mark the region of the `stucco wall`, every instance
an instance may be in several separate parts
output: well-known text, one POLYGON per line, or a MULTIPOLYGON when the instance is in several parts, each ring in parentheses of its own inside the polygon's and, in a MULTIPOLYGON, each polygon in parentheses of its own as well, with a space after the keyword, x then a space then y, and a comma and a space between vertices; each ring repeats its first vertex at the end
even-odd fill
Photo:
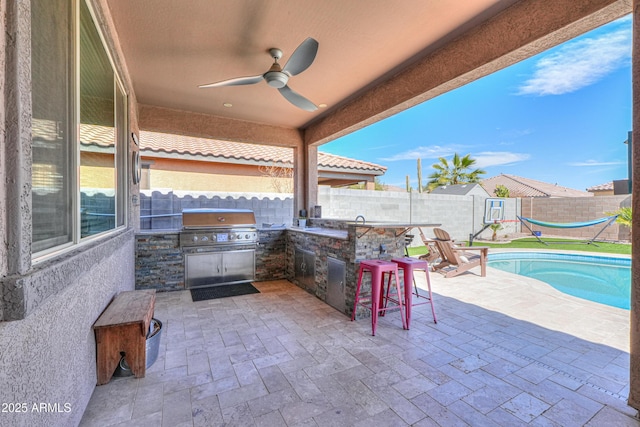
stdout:
POLYGON ((95 340, 92 325, 117 292, 133 289, 134 254, 133 232, 129 231, 115 240, 115 245, 107 243, 87 250, 56 263, 42 272, 53 281, 64 281, 65 277, 60 272, 70 263, 79 274, 60 291, 39 305, 37 309, 23 320, 0 323, 0 403, 27 403, 27 413, 0 413, 0 426, 71 426, 79 423, 96 384, 95 340), (55 413, 34 411, 34 403, 38 409, 41 404, 50 404, 49 410, 55 413))
MULTIPOLYGON (((73 426, 79 423, 96 384, 95 340, 92 325, 114 295, 121 291, 134 289, 134 262, 133 229, 122 229, 51 255, 49 259, 36 263, 32 262, 32 233, 31 174, 32 170, 31 87, 31 17, 29 0, 0 0, 0 69, 0 120, 0 249, 0 403, 4 404, 0 417, 0 426, 73 426)), ((136 109, 131 109, 129 124, 137 127, 136 109)), ((131 105, 135 107, 135 95, 127 83, 131 105)), ((129 206, 127 212, 137 218, 135 206, 129 206)), ((117 54, 113 61, 120 64, 117 54)))
MULTIPOLYGON (((0 105, 0 200, 5 201, 8 189, 6 184, 7 180, 7 163, 9 163, 5 154, 7 152, 6 135, 6 115, 4 101, 0 105)), ((6 84, 10 78, 5 71, 7 66, 6 62, 7 52, 5 48, 7 34, 9 33, 5 19, 7 6, 6 0, 0 0, 0 16, 2 19, 0 22, 0 68, 4 77, 0 79, 0 100, 6 100, 6 84)), ((0 203, 0 242, 6 242, 7 238, 7 225, 5 220, 8 210, 5 203, 0 203)), ((8 269, 7 265, 8 259, 7 253, 8 247, 4 244, 0 244, 0 278, 6 276, 8 269)), ((0 303, 0 319, 2 316, 2 306, 0 303)))

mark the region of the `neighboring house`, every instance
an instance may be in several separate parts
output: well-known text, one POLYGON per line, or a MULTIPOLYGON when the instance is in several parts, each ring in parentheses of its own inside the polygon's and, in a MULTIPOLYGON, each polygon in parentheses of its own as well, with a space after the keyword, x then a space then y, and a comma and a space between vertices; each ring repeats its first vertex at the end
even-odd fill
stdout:
POLYGON ((465 195, 473 196, 492 197, 481 185, 476 183, 471 184, 444 185, 433 189, 429 194, 465 195))
POLYGON ((586 189, 588 192, 593 193, 594 196, 607 196, 614 195, 614 186, 613 181, 610 182, 593 186, 586 189))
POLYGON ((629 187, 629 182, 627 178, 622 180, 616 180, 606 183, 594 186, 587 188, 587 191, 591 193, 595 196, 600 196, 621 195, 630 194, 629 187))
POLYGON ((495 195, 495 188, 499 185, 505 186, 509 191, 509 197, 530 198, 537 198, 546 197, 550 198, 561 197, 590 197, 594 194, 557 185, 513 175, 501 174, 484 180, 480 183, 488 193, 493 196, 495 195))
POLYGON ((383 184, 384 191, 403 192, 407 192, 407 190, 405 187, 401 187, 393 185, 383 184))
MULTIPOLYGON (((142 167, 141 189, 167 189, 193 191, 216 191, 293 192, 293 148, 233 142, 145 131, 140 131, 140 147, 142 167)), ((374 189, 375 178, 383 175, 387 168, 376 164, 330 154, 318 151, 318 184, 338 187, 364 183, 366 189, 374 189)))

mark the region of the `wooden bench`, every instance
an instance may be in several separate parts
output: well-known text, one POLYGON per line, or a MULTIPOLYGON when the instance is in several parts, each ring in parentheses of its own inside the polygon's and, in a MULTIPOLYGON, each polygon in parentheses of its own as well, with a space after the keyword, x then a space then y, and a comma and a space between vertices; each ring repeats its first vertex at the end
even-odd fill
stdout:
POLYGON ((102 385, 109 382, 121 358, 121 352, 125 352, 125 359, 135 377, 140 378, 145 377, 146 365, 146 338, 154 312, 155 300, 155 290, 123 291, 115 297, 96 321, 93 326, 96 340, 97 366, 97 385, 102 385))

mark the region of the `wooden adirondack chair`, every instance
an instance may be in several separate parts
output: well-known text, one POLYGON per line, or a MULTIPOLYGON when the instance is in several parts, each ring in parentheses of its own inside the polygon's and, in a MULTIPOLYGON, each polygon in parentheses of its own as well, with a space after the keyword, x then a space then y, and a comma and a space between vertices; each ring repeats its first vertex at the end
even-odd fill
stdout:
POLYGON ((478 246, 462 247, 455 245, 449 234, 445 231, 435 227, 434 232, 436 237, 435 242, 441 257, 441 261, 433 267, 435 272, 439 270, 447 277, 453 277, 480 265, 482 278, 486 276, 486 264, 489 247, 478 246), (478 250, 478 254, 470 252, 478 250))
POLYGON ((442 258, 439 251, 437 247, 436 241, 425 236, 425 235, 421 228, 418 229, 420 233, 421 239, 428 250, 428 254, 420 255, 419 259, 427 261, 432 271, 434 263, 442 258))

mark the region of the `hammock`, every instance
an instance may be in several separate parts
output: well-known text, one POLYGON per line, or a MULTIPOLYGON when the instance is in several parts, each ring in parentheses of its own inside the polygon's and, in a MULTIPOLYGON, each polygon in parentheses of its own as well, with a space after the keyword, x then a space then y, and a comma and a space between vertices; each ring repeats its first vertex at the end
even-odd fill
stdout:
POLYGON ((613 224, 618 217, 618 215, 612 215, 614 216, 605 217, 589 221, 566 223, 558 223, 542 221, 524 217, 516 216, 520 221, 537 239, 537 240, 546 245, 550 243, 580 243, 593 244, 597 246, 594 241, 607 227, 613 224), (525 222, 535 225, 551 228, 564 228, 569 229, 587 227, 607 222, 601 230, 592 238, 584 242, 545 242, 541 240, 539 235, 534 232, 525 222))

